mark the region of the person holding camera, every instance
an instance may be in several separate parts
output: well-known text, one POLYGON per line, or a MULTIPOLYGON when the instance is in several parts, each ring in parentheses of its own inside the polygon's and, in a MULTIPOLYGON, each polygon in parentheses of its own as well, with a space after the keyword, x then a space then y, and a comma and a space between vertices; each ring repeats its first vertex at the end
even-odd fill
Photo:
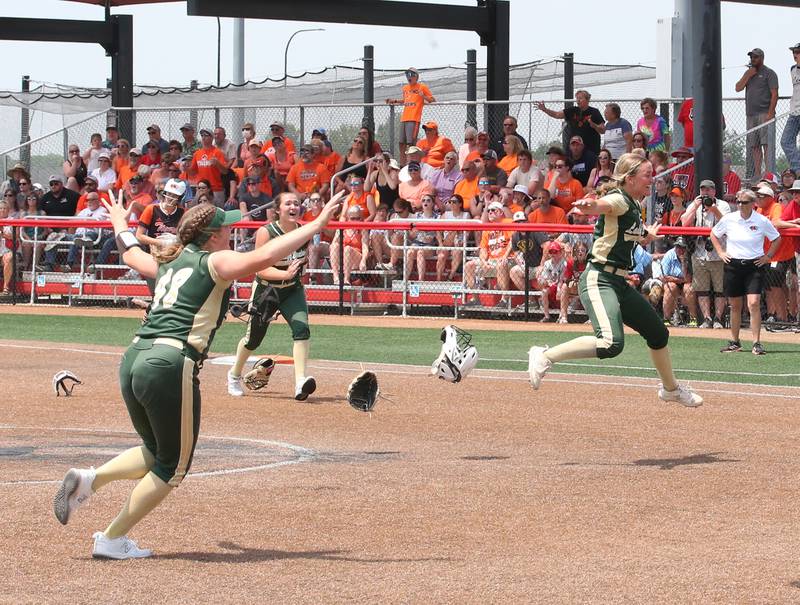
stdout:
POLYGON ((736 194, 739 210, 725 215, 711 230, 710 239, 717 254, 724 263, 724 293, 728 298, 730 305, 731 339, 726 347, 721 349, 722 353, 742 351, 739 335, 741 324, 742 300, 746 295, 753 338, 752 353, 756 355, 764 355, 765 351, 760 342, 761 320, 760 304, 766 267, 771 263, 781 244, 780 234, 767 217, 755 212, 753 207, 756 201, 756 193, 749 190, 741 190, 736 194), (724 246, 721 240, 724 235, 726 239, 724 246))
MULTIPOLYGON (((697 237, 691 257, 692 289, 695 293, 704 320, 700 328, 723 329, 722 319, 725 310, 726 300, 723 291, 724 264, 710 240, 705 237, 697 237), (714 303, 714 312, 712 317, 710 297, 712 290, 715 296, 714 303)), ((722 218, 731 211, 729 204, 723 200, 716 198, 716 186, 713 180, 705 179, 700 182, 700 193, 688 207, 680 219, 683 226, 714 227, 722 218)))

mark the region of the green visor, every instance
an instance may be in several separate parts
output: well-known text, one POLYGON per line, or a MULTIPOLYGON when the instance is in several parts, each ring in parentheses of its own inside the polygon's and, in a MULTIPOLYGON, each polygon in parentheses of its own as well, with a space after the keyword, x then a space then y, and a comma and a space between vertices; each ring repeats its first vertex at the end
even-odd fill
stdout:
POLYGON ((224 226, 229 226, 242 220, 242 212, 239 210, 224 211, 218 207, 210 224, 203 231, 199 236, 194 239, 194 243, 198 246, 204 245, 208 240, 213 232, 224 226))

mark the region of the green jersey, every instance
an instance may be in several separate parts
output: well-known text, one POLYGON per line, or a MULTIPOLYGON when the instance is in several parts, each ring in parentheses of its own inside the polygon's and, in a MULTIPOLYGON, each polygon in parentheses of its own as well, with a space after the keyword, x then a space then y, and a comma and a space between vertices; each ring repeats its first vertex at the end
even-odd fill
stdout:
MULTIPOLYGON (((308 241, 298 249, 279 261, 273 266, 277 269, 284 270, 288 269, 291 263, 295 260, 299 259, 304 260, 306 256, 308 241)), ((291 280, 265 280, 257 277, 255 281, 262 284, 268 284, 278 288, 301 285, 302 268, 291 280)), ((272 240, 285 234, 278 221, 274 221, 264 227, 272 240)))
POLYGON ((221 279, 209 262, 210 253, 202 250, 193 244, 188 244, 176 259, 159 266, 153 299, 147 319, 137 333, 138 337, 151 339, 161 337, 178 339, 195 349, 205 357, 216 331, 227 313, 231 282, 221 279))
POLYGON ((623 191, 615 189, 601 199, 611 203, 611 212, 601 215, 595 225, 592 246, 587 258, 592 262, 615 267, 630 270, 634 267, 633 253, 636 243, 644 238, 646 234, 643 227, 640 204, 623 191))

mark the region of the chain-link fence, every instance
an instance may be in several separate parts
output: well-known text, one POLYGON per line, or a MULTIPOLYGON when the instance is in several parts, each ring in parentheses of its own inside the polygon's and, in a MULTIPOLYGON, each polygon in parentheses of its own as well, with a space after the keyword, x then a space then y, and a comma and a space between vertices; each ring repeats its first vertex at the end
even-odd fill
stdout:
MULTIPOLYGON (((199 128, 224 127, 231 141, 241 142, 241 125, 249 121, 256 126, 256 139, 263 140, 269 136, 269 124, 276 122, 286 125, 286 135, 296 142, 307 141, 314 129, 324 128, 336 152, 346 154, 354 135, 364 123, 374 123, 375 139, 383 149, 397 156, 401 108, 384 104, 369 105, 315 105, 301 106, 140 109, 129 112, 131 118, 120 122, 130 123, 131 132, 119 133, 137 147, 148 141, 146 130, 150 124, 159 125, 163 139, 183 141, 179 127, 188 122, 199 128)), ((517 130, 527 141, 537 161, 542 161, 547 147, 554 143, 563 144, 563 122, 539 111, 532 100, 497 103, 480 102, 473 104, 459 102, 435 103, 425 107, 423 121, 437 121, 441 134, 450 138, 457 147, 462 143, 464 128, 473 123, 480 129, 495 133, 502 132, 501 124, 487 123, 494 112, 487 111, 490 105, 500 105, 518 120, 517 130)), ((19 161, 30 171, 33 181, 46 184, 49 174, 61 174, 69 145, 77 145, 82 151, 87 148, 92 134, 99 133, 105 138, 106 125, 117 121, 116 111, 97 113, 28 143, 0 153, 0 165, 5 173, 19 161)), ((725 125, 725 152, 731 156, 733 165, 742 176, 749 173, 745 140, 734 138, 747 129, 743 99, 727 99, 722 102, 725 125)), ((776 109, 777 123, 769 128, 769 146, 767 156, 767 170, 779 172, 788 165, 783 152, 775 143, 783 129, 789 104, 788 98, 780 98, 776 109)), ((657 99, 659 111, 673 130, 672 149, 679 147, 683 141, 682 129, 676 120, 682 99, 657 99)), ((613 100, 621 106, 622 114, 634 127, 641 116, 640 99, 613 100)), ((601 110, 609 100, 593 99, 591 104, 601 110)), ((563 102, 547 102, 550 109, 563 108, 563 102)))

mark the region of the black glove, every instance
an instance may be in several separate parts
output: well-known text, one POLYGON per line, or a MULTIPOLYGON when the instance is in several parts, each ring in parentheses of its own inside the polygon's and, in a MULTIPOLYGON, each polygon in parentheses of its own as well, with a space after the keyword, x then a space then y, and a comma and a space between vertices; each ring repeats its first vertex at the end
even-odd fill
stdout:
POLYGON ((352 380, 348 388, 347 397, 349 403, 354 409, 364 412, 368 412, 372 410, 376 403, 379 392, 378 384, 376 374, 370 371, 364 371, 352 380))

